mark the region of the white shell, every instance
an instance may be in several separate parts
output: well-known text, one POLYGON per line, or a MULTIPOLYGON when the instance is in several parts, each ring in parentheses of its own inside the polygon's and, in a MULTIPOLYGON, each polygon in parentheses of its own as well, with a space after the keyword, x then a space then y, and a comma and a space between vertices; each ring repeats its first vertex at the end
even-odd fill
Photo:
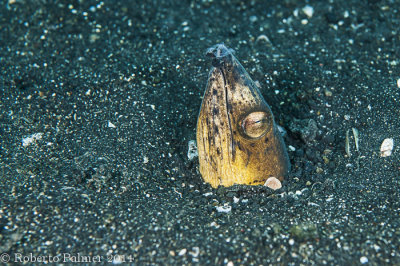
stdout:
POLYGON ((381 145, 380 149, 381 155, 381 157, 387 157, 391 155, 394 146, 394 142, 392 138, 386 138, 381 145))
POLYGON ((275 177, 269 177, 266 181, 264 185, 265 186, 266 186, 274 190, 280 189, 282 186, 281 182, 275 177))

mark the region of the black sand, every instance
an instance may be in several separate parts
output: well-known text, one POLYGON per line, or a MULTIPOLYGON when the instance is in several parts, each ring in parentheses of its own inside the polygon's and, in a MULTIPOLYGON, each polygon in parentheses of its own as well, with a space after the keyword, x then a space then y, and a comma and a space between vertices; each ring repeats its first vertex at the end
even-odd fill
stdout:
POLYGON ((0 111, 0 252, 2 261, 55 261, 69 263, 74 261, 129 262, 136 264, 199 264, 203 265, 276 264, 382 265, 400 263, 400 162, 398 152, 400 117, 400 9, 397 1, 217 1, 157 1, 117 2, 72 1, 68 4, 45 1, 9 0, 1 3, 0 24, 0 111), (281 190, 273 191, 264 187, 238 187, 213 189, 201 180, 196 159, 190 161, 187 156, 188 142, 195 139, 196 121, 210 66, 204 54, 208 47, 221 42, 234 49, 237 57, 255 81, 260 82, 262 94, 273 110, 277 123, 287 130, 286 145, 290 146, 291 173, 281 190), (385 138, 395 139, 392 156, 380 157, 380 146, 385 138), (359 131, 359 151, 356 150, 352 127, 359 131), (345 152, 346 131, 349 135, 350 156, 345 152), (231 210, 226 213, 217 211, 222 205, 231 210))

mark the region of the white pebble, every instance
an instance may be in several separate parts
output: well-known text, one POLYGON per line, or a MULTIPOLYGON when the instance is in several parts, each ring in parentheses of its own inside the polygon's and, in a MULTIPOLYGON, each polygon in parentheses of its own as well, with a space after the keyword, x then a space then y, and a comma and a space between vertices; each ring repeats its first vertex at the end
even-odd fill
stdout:
POLYGON ((308 5, 306 5, 302 10, 307 16, 307 17, 311 18, 313 16, 314 10, 312 6, 308 5))
POLYGON ((219 212, 225 213, 229 213, 231 211, 232 207, 229 205, 225 204, 224 206, 216 206, 216 210, 219 212))
POLYGON ((387 157, 391 155, 394 146, 394 142, 392 138, 386 138, 381 145, 380 150, 381 154, 381 157, 387 157))
POLYGON ((365 264, 368 263, 368 258, 364 256, 362 257, 360 257, 360 262, 361 264, 365 264))
POLYGON ((266 181, 264 185, 265 186, 266 186, 274 190, 280 189, 282 186, 281 182, 275 177, 269 177, 266 181))
POLYGON ((233 199, 234 203, 238 203, 240 199, 234 196, 233 199))
POLYGON ((116 128, 116 127, 112 122, 108 121, 108 127, 111 128, 116 128))
POLYGON ((400 78, 398 79, 397 80, 397 87, 400 88, 400 78))
POLYGON ((210 226, 215 228, 218 229, 220 227, 217 223, 213 221, 213 222, 210 223, 210 226))
POLYGON ((179 251, 178 255, 181 256, 185 255, 187 251, 187 249, 183 249, 179 251))
POLYGON ((22 139, 22 145, 25 147, 29 145, 37 140, 40 140, 42 138, 43 134, 44 133, 37 133, 33 134, 27 137, 22 139))

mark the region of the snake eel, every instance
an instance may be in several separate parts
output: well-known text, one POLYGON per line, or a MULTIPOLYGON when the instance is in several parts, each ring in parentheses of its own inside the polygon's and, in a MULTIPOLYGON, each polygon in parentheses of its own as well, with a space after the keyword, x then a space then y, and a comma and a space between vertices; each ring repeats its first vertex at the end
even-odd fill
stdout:
POLYGON ((207 85, 198 118, 196 135, 201 175, 203 179, 213 187, 224 186, 231 186, 235 184, 258 185, 263 185, 269 177, 273 177, 282 181, 290 168, 290 164, 284 142, 275 122, 270 108, 261 94, 256 84, 233 54, 233 50, 229 49, 223 44, 217 44, 207 50, 206 55, 212 58, 212 68, 209 74, 207 85))

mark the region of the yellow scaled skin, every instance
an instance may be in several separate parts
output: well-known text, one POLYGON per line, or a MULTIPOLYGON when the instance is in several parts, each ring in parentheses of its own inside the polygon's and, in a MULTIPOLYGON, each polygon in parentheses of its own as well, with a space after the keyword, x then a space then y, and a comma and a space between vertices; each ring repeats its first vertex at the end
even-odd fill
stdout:
POLYGON ((206 54, 213 58, 213 67, 210 73, 197 124, 197 142, 200 166, 200 172, 204 180, 214 187, 223 186, 231 186, 235 184, 258 185, 263 185, 268 178, 273 176, 282 181, 290 166, 284 143, 281 136, 276 127, 272 113, 268 105, 263 98, 254 82, 229 49, 221 43, 209 49, 206 54))

